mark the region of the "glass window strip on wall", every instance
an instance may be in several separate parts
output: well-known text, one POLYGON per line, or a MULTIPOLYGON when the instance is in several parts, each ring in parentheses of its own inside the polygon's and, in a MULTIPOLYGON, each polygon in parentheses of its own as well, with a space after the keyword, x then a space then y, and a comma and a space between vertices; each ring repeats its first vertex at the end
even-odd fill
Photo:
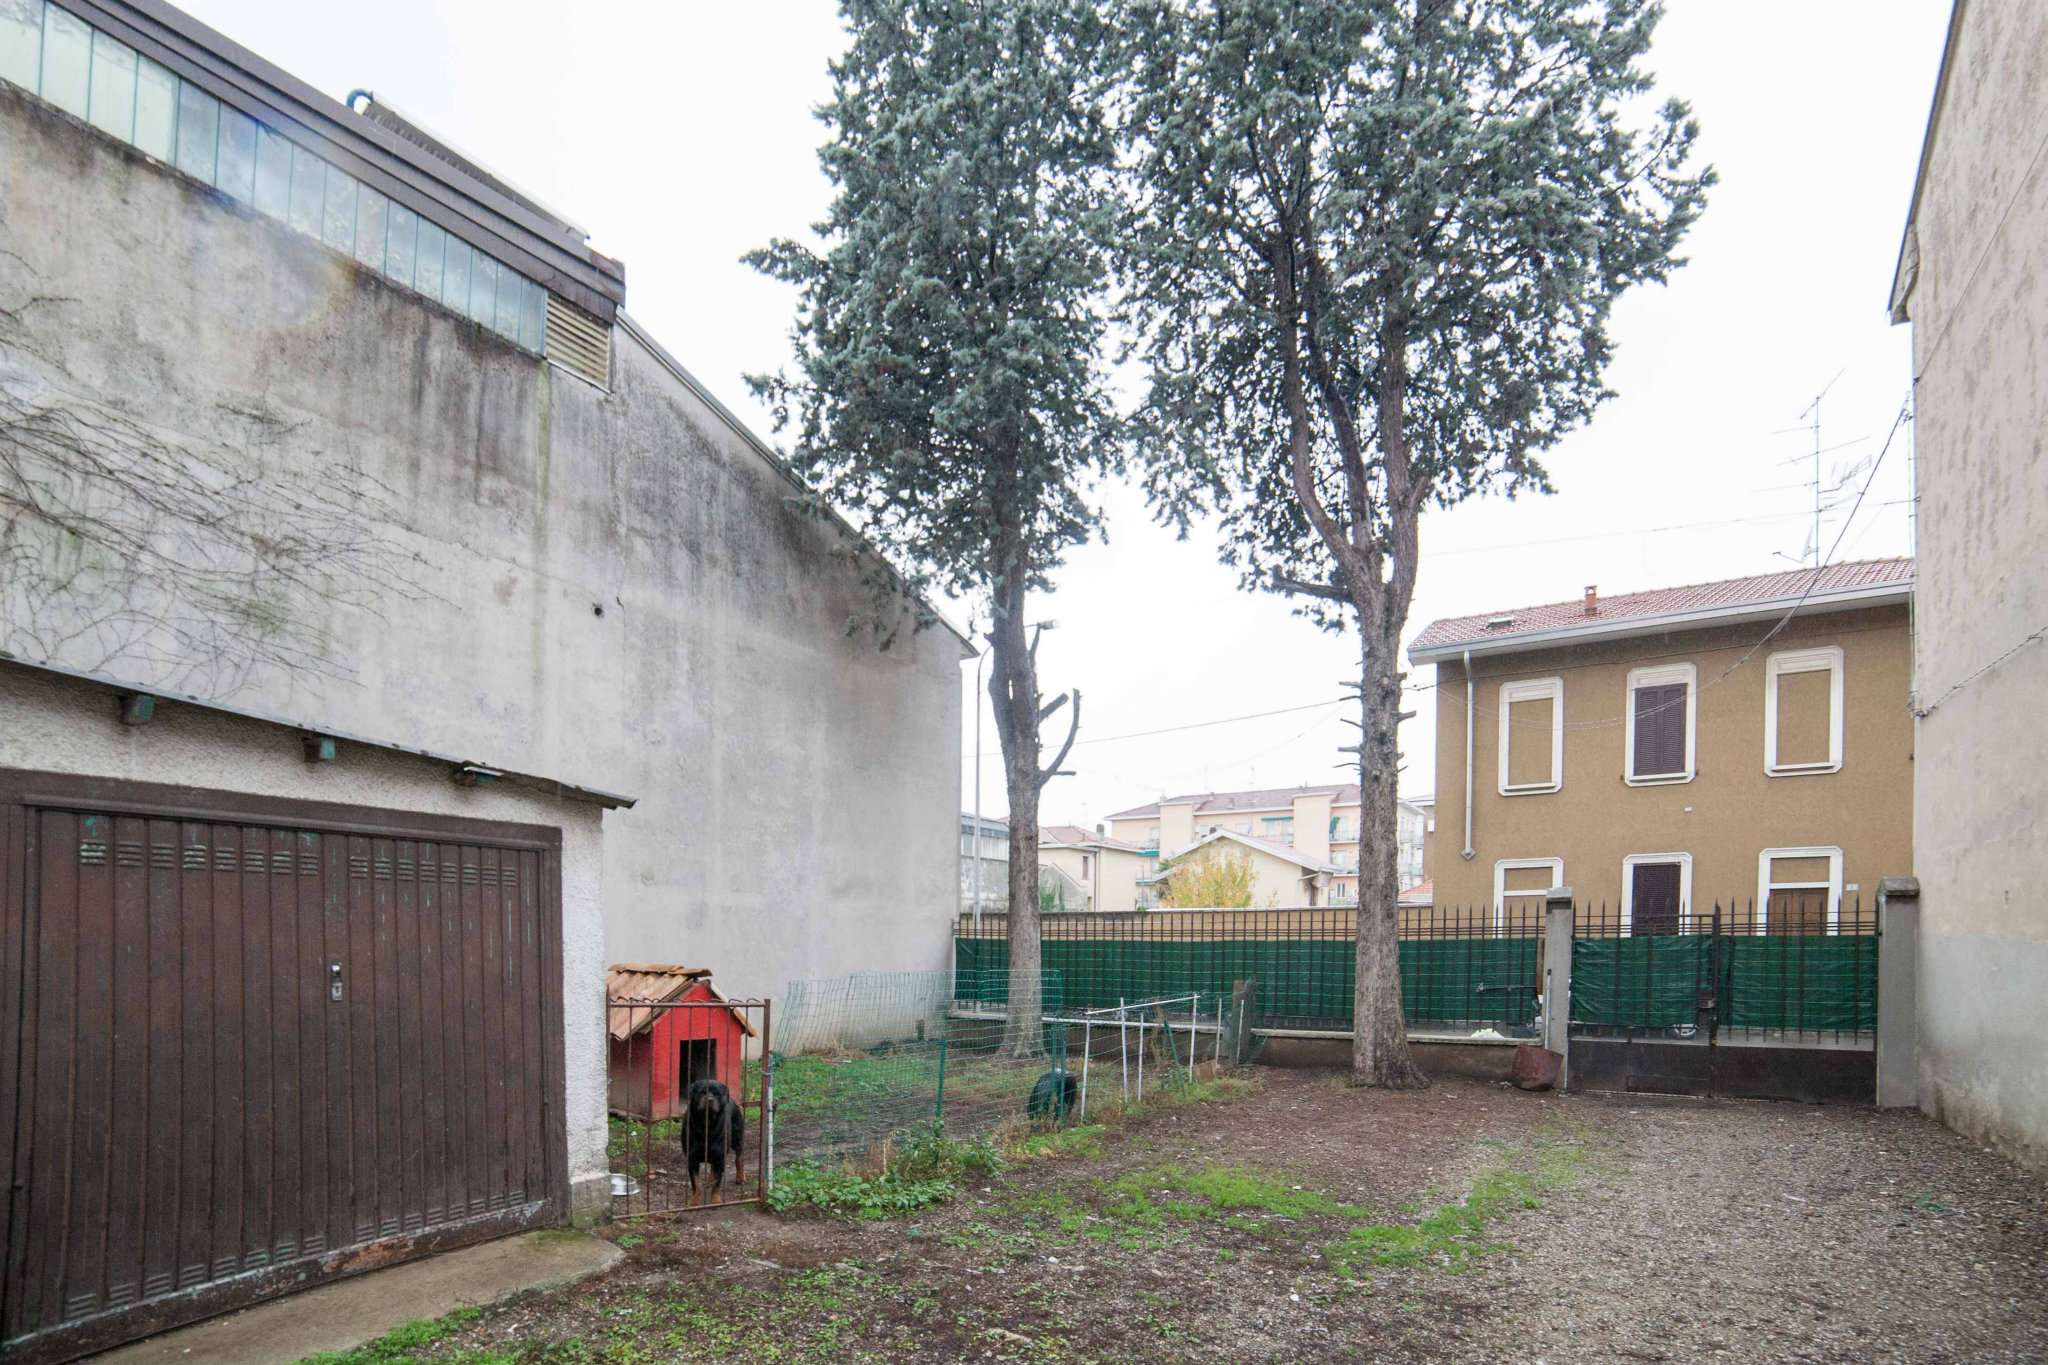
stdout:
POLYGON ((262 213, 317 238, 409 291, 423 295, 537 353, 545 350, 546 290, 511 267, 466 243, 379 192, 62 8, 42 0, 0 0, 0 79, 15 84, 262 213))

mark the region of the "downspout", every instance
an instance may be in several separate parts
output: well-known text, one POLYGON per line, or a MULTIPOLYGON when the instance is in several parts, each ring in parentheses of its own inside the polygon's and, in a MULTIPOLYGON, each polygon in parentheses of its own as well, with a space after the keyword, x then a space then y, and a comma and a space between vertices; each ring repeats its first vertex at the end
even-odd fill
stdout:
POLYGON ((1464 837, 1461 858, 1469 862, 1474 858, 1473 829, 1474 747, 1474 710, 1475 700, 1470 651, 1466 649, 1463 656, 1465 680, 1465 737, 1463 825, 1464 837))

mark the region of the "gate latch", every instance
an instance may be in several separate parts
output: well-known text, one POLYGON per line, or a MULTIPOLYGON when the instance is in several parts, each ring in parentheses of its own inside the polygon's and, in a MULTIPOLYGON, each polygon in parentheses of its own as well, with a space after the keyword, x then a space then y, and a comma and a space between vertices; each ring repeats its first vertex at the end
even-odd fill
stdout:
POLYGON ((341 963, 337 960, 329 963, 328 967, 330 1000, 336 1002, 342 1001, 344 996, 343 973, 341 963))

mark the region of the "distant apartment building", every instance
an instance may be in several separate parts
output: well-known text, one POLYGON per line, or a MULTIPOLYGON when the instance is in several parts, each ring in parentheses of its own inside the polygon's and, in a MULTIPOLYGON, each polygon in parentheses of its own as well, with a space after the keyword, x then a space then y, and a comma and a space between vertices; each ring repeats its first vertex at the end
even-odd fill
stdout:
POLYGON ((1679 933, 1717 901, 1779 924, 1787 916, 1830 929, 1845 898, 1872 902, 1880 878, 1912 865, 1909 602, 1914 562, 1890 559, 1603 597, 1589 587, 1582 599, 1433 621, 1409 648, 1412 662, 1436 665, 1437 730, 1435 828, 1427 861, 1436 906, 1536 905, 1550 887, 1570 885, 1579 901, 1607 902, 1635 934, 1679 933))
POLYGON ((2048 5, 1960 0, 1955 4, 1892 290, 1893 318, 1912 326, 1918 578, 1914 662, 1914 872, 1920 883, 1918 1086, 1921 1107, 1976 1139, 1993 1142, 2039 1169, 2048 1169, 2048 1066, 2042 1062, 2038 1031, 2048 990, 2048 913, 2037 890, 2048 871, 2048 746, 2037 718, 2048 690, 2048 356, 2048 179, 2039 172, 2041 130, 2047 126, 2048 5))
MULTIPOLYGON (((1157 887, 1157 862, 1173 859, 1220 833, 1252 860, 1267 892, 1279 894, 1279 905, 1356 904, 1358 897, 1360 788, 1355 783, 1193 794, 1171 797, 1109 816, 1109 835, 1154 861, 1149 878, 1140 877, 1140 888, 1157 887)), ((1400 884, 1405 887, 1423 880, 1426 813, 1416 802, 1400 802, 1398 867, 1400 884)))
POLYGON ((1055 825, 1040 828, 1041 888, 1051 887, 1059 909, 1071 911, 1122 912, 1145 907, 1155 899, 1141 882, 1156 863, 1157 859, 1138 847, 1079 826, 1055 825))

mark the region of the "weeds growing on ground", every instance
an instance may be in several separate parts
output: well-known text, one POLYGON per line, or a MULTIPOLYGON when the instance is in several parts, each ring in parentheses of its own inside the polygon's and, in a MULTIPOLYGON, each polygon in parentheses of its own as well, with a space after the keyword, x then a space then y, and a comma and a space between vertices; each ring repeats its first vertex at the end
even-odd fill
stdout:
POLYGON ((859 1219, 876 1219, 916 1211, 955 1197, 962 1179, 992 1175, 1004 1168, 1003 1156, 990 1138, 950 1139, 937 1124, 918 1130, 877 1174, 864 1174, 851 1169, 822 1167, 812 1162, 795 1162, 779 1170, 767 1194, 768 1207, 779 1212, 806 1208, 859 1219))
POLYGON ((305 1358, 300 1365, 396 1365, 413 1360, 419 1352, 458 1332, 481 1316, 481 1310, 466 1306, 437 1319, 420 1319, 405 1324, 366 1344, 346 1351, 326 1352, 305 1358))
POLYGON ((1538 1140, 1531 1170, 1504 1161, 1483 1171, 1464 1200, 1445 1204, 1417 1223, 1382 1223, 1355 1227, 1327 1249, 1328 1260, 1339 1274, 1354 1278, 1364 1266, 1438 1266, 1460 1272, 1475 1259, 1510 1247, 1508 1242, 1487 1236, 1488 1225, 1506 1213, 1539 1207, 1541 1194, 1575 1181, 1588 1162, 1582 1138, 1554 1133, 1538 1140))
POLYGON ((1110 1104, 1091 1116, 1092 1122, 1065 1129, 1037 1126, 967 1139, 950 1139, 936 1122, 913 1130, 899 1147, 893 1142, 884 1145, 877 1170, 864 1171, 850 1165, 833 1167, 803 1160, 780 1167, 767 1195, 767 1206, 776 1211, 814 1210, 857 1219, 879 1219, 918 1211, 955 1198, 964 1180, 995 1175, 1005 1167, 1006 1156, 1022 1160, 1065 1156, 1093 1161, 1106 1155, 1105 1141, 1114 1124, 1156 1107, 1237 1100, 1253 1092, 1253 1083, 1238 1077, 1220 1077, 1154 1091, 1142 1105, 1110 1104))

